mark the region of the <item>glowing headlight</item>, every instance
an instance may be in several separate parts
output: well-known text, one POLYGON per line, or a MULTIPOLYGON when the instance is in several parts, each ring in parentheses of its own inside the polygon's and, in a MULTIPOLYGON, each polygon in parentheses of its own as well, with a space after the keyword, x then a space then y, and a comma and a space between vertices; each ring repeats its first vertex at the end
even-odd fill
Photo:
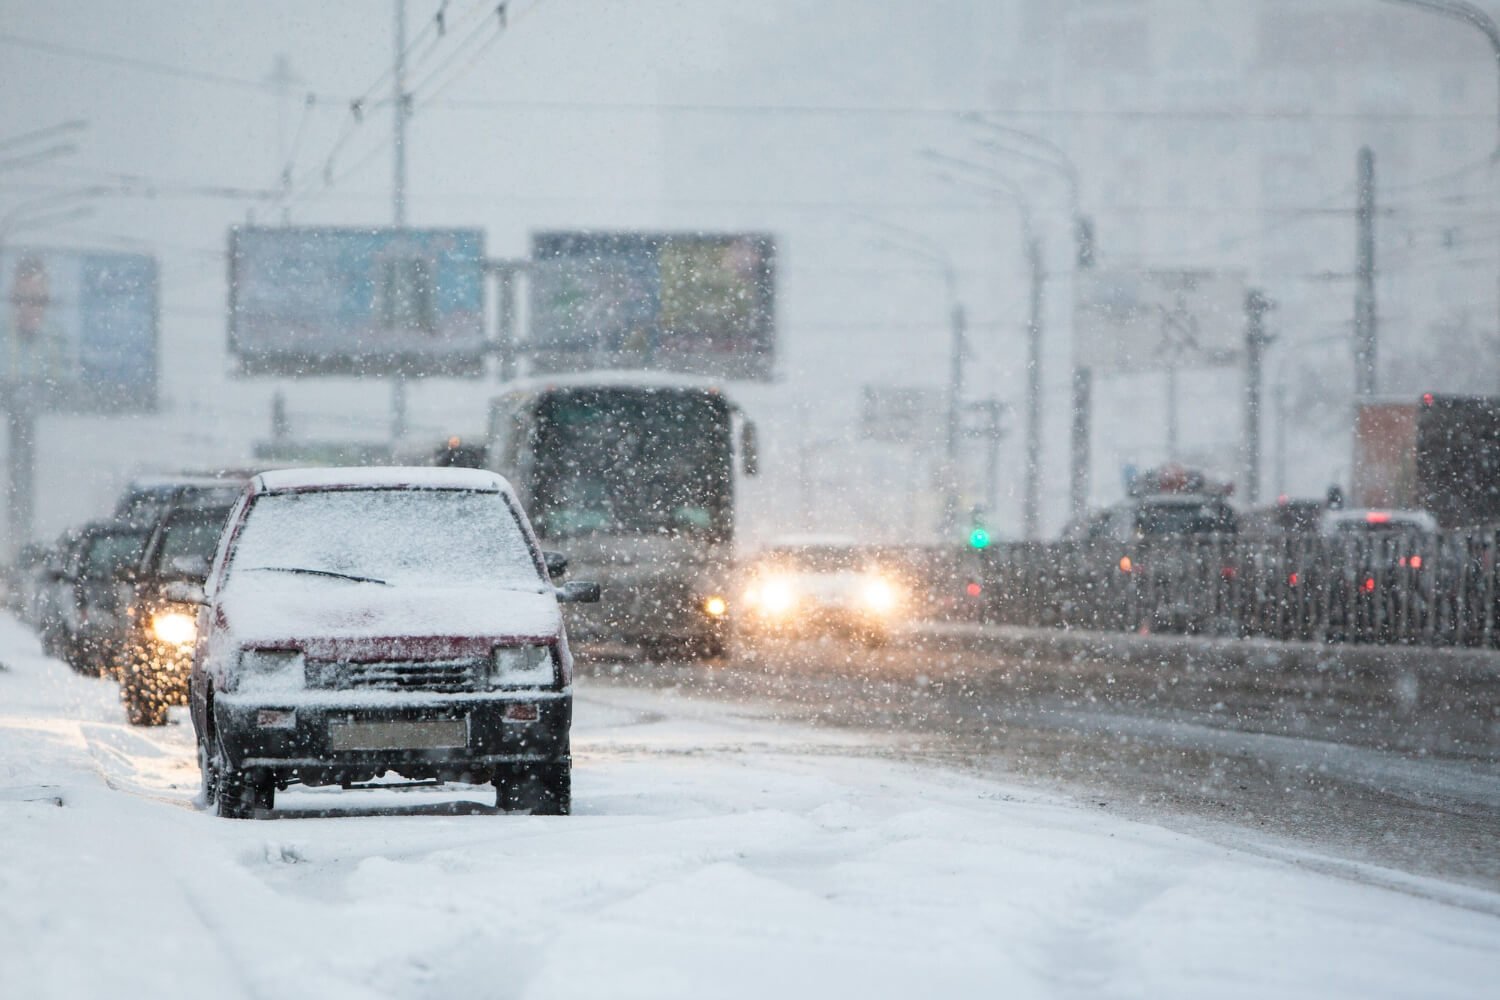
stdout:
POLYGON ((527 645, 523 646, 495 647, 492 657, 492 682, 499 686, 536 686, 551 685, 555 678, 551 647, 545 645, 527 645))
POLYGON ((758 602, 763 611, 772 615, 782 615, 792 610, 797 601, 796 588, 791 580, 783 577, 771 577, 763 580, 758 590, 758 602))
POLYGON ((723 617, 727 611, 727 604, 724 598, 718 595, 714 595, 707 598, 703 603, 703 608, 706 614, 714 618, 723 617))
POLYGON ((178 610, 156 612, 151 619, 151 632, 156 639, 164 643, 180 646, 192 645, 196 638, 196 621, 194 615, 178 610))
POLYGON ((246 649, 240 653, 238 687, 242 690, 280 690, 302 688, 305 684, 305 656, 300 650, 246 649))
POLYGON ((894 586, 886 579, 875 575, 866 579, 861 588, 861 599, 866 608, 878 614, 886 614, 893 610, 898 602, 898 595, 894 586))

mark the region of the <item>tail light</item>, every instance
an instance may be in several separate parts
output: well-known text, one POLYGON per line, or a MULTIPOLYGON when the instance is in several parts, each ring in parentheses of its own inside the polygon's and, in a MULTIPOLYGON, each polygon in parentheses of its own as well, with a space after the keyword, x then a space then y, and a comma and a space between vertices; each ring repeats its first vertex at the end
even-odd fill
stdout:
POLYGON ((1408 567, 1414 569, 1421 569, 1423 562, 1421 555, 1413 555, 1409 557, 1403 556, 1400 560, 1401 567, 1408 567))
POLYGON ((1287 582, 1290 587, 1296 587, 1299 585, 1300 579, 1299 573, 1293 573, 1289 574, 1287 582))
POLYGON ((1375 591, 1376 582, 1373 577, 1366 577, 1362 584, 1362 590, 1367 593, 1375 591))
POLYGON ((1221 578, 1225 580, 1231 580, 1235 579, 1237 572, 1236 568, 1232 565, 1226 565, 1221 567, 1221 578))
POLYGON ((982 585, 977 582, 969 582, 965 589, 969 597, 976 598, 980 596, 982 592, 982 585))
POLYGON ((1122 556, 1118 565, 1121 572, 1128 574, 1133 571, 1133 564, 1131 558, 1128 556, 1122 556))

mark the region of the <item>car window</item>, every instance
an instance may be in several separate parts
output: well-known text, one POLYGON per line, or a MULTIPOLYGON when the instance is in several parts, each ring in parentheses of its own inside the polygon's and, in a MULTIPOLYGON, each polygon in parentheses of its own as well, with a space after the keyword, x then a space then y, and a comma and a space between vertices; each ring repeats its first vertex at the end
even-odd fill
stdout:
POLYGON ((119 569, 139 561, 145 541, 145 533, 105 533, 94 536, 87 545, 80 571, 81 575, 90 578, 107 578, 119 569))
POLYGON ((181 512, 172 516, 164 525, 159 564, 163 568, 172 566, 174 560, 185 558, 198 558, 207 562, 213 558, 229 509, 181 512))
POLYGON ((455 490, 359 489, 269 494, 257 498, 249 510, 228 569, 229 581, 256 567, 311 571, 377 579, 395 585, 487 584, 536 587, 540 577, 519 522, 504 498, 498 493, 455 490))

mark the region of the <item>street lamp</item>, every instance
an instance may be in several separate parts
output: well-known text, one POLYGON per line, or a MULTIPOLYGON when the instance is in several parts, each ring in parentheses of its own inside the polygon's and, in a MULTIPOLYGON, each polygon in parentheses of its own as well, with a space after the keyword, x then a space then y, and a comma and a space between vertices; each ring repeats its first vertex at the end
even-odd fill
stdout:
POLYGON ((944 497, 940 531, 940 537, 946 542, 956 529, 958 510, 958 455, 963 386, 963 367, 966 355, 965 329, 966 325, 965 310, 957 295, 956 271, 949 254, 937 243, 919 232, 878 219, 860 215, 861 220, 883 231, 887 235, 878 241, 881 246, 916 257, 937 266, 943 277, 949 308, 951 334, 945 429, 945 450, 944 497))
POLYGON ((1034 231, 1031 205, 1021 189, 1002 173, 987 166, 951 156, 929 148, 921 151, 921 156, 937 163, 984 175, 991 184, 976 184, 944 173, 941 177, 976 188, 986 194, 1003 196, 1016 207, 1021 216, 1023 243, 1030 277, 1029 306, 1027 330, 1027 382, 1025 432, 1025 469, 1022 512, 1023 534, 1027 540, 1036 541, 1040 532, 1040 494, 1042 383, 1041 349, 1043 332, 1044 274, 1041 240, 1034 231))
MULTIPOLYGON (((1385 0, 1385 2, 1415 7, 1462 21, 1483 32, 1494 53, 1498 68, 1500 68, 1500 27, 1487 12, 1466 0, 1385 0)), ((1491 160, 1500 160, 1500 135, 1497 135, 1497 144, 1491 155, 1491 160)), ((1500 122, 1500 107, 1497 107, 1497 122, 1500 122)))

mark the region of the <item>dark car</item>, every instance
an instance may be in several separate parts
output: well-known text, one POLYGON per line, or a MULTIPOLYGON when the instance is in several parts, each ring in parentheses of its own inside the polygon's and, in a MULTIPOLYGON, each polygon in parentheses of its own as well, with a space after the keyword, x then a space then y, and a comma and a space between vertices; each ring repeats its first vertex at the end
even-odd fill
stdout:
POLYGON ((223 475, 207 476, 190 475, 147 477, 132 480, 117 500, 113 513, 114 519, 139 523, 154 523, 170 508, 187 505, 229 507, 234 503, 248 476, 236 473, 228 473, 223 475))
POLYGON ((202 587, 231 507, 218 503, 219 493, 180 495, 174 504, 162 508, 135 565, 128 574, 130 589, 120 669, 121 695, 130 724, 156 727, 166 723, 170 706, 186 704, 197 610, 192 588, 202 587))
POLYGON ((75 671, 92 677, 111 672, 120 659, 127 626, 126 614, 129 602, 129 583, 126 576, 139 560, 148 534, 147 526, 110 522, 92 522, 77 532, 60 571, 58 581, 58 623, 54 649, 75 671))
POLYGON ((571 803, 572 663, 558 603, 598 599, 598 584, 551 584, 563 561, 545 556, 510 486, 494 473, 463 469, 367 468, 283 471, 254 477, 231 516, 201 599, 191 680, 191 705, 206 801, 216 804, 220 816, 242 818, 273 806, 275 791, 292 783, 347 786, 395 772, 410 781, 494 782, 498 807, 565 815, 571 803))

